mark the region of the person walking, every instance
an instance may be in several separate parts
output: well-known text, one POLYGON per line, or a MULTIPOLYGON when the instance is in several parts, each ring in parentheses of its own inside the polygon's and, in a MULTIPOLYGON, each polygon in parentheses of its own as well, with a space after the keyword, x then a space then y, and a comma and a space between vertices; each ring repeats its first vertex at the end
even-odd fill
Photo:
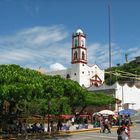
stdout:
POLYGON ((63 126, 61 121, 59 120, 57 125, 57 129, 58 131, 61 130, 62 126, 63 126))
POLYGON ((117 134, 118 136, 117 140, 122 140, 122 127, 120 125, 117 130, 117 134))
POLYGON ((102 115, 100 117, 100 133, 103 133, 104 127, 104 122, 105 124, 104 120, 105 121, 102 115))
POLYGON ((111 131, 109 127, 109 122, 107 118, 106 118, 104 122, 103 134, 104 133, 105 133, 106 128, 108 131, 108 133, 111 133, 111 131))
POLYGON ((121 124, 123 125, 121 126, 117 129, 118 139, 119 140, 129 140, 129 136, 127 126, 126 128, 125 124, 121 124))
POLYGON ((122 140, 128 140, 128 132, 127 125, 126 127, 124 123, 122 127, 124 128, 122 132, 122 140))

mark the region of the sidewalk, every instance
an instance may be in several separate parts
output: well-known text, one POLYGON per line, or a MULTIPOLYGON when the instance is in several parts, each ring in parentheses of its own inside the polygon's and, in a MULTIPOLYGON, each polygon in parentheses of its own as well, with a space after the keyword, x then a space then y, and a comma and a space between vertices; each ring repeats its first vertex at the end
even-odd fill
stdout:
MULTIPOLYGON (((76 129, 76 127, 75 126, 71 126, 70 129, 71 130, 62 130, 58 132, 61 133, 71 133, 82 132, 91 131, 95 132, 96 131, 100 132, 100 129, 102 128, 98 127, 94 127, 92 126, 94 125, 90 124, 89 123, 88 128, 76 129)), ((119 127, 117 126, 112 126, 112 128, 110 129, 115 129, 119 127)))
MULTIPOLYGON (((51 139, 53 137, 59 135, 67 135, 75 133, 80 133, 90 131, 96 132, 96 131, 100 132, 100 127, 93 128, 93 125, 89 124, 87 129, 84 128, 80 129, 76 129, 76 126, 71 126, 70 130, 62 130, 51 133, 51 132, 35 133, 28 133, 28 138, 39 138, 43 137, 51 139)), ((4 135, 0 136, 0 140, 25 140, 26 136, 27 135, 11 134, 6 134, 8 135, 4 135)), ((119 126, 113 126, 111 129, 117 128, 119 126)))
POLYGON ((77 129, 78 125, 74 125, 70 126, 70 129, 68 130, 61 130, 58 132, 70 132, 68 133, 72 132, 76 132, 87 131, 93 130, 91 131, 96 130, 100 130, 100 127, 93 127, 93 125, 92 124, 88 124, 88 126, 86 128, 81 126, 78 128, 77 129))

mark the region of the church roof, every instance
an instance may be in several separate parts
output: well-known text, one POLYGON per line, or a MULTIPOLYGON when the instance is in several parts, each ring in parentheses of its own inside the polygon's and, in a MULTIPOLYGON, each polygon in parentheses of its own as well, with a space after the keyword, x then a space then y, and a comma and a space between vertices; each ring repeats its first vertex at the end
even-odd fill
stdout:
POLYGON ((77 32, 75 33, 80 34, 78 33, 83 34, 82 28, 81 30, 80 28, 75 31, 77 32))

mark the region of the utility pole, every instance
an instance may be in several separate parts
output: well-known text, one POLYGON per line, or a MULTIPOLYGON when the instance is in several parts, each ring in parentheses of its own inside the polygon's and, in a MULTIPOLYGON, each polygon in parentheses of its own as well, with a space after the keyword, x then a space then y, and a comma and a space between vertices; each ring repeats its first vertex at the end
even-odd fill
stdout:
POLYGON ((108 28, 109 42, 109 64, 110 78, 110 84, 111 86, 112 78, 111 65, 111 41, 110 28, 110 3, 108 6, 108 28))

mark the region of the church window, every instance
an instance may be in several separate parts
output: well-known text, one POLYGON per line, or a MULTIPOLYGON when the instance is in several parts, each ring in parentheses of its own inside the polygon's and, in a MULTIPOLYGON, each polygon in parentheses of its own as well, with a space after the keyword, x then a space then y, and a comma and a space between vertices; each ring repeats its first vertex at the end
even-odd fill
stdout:
POLYGON ((85 55, 83 51, 82 54, 82 60, 85 60, 85 55))
POLYGON ((84 74, 84 72, 81 73, 84 74))
POLYGON ((76 75, 76 73, 73 74, 76 75))
POLYGON ((82 47, 84 47, 84 40, 82 40, 82 47))
POLYGON ((78 42, 76 38, 75 40, 75 47, 79 46, 78 45, 78 42))
POLYGON ((85 65, 83 64, 82 64, 83 66, 85 65))
POLYGON ((70 75, 68 74, 67 73, 66 79, 70 79, 70 75))
POLYGON ((77 51, 75 51, 74 54, 74 60, 77 60, 77 51))

